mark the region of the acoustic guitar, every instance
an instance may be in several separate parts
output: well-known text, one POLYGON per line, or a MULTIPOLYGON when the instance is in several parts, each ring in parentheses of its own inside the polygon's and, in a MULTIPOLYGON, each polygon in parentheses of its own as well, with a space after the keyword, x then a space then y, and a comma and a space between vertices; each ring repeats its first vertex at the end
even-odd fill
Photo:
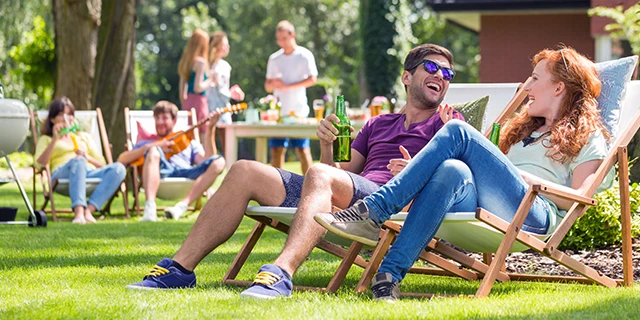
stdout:
MULTIPOLYGON (((186 149, 194 138, 194 134, 193 133, 194 129, 200 127, 211 119, 211 117, 206 117, 206 118, 191 126, 187 129, 174 132, 158 140, 159 141, 169 140, 174 142, 174 144, 167 147, 169 150, 164 151, 166 159, 168 159, 186 149)), ((236 112, 247 109, 247 102, 241 102, 243 103, 236 104, 217 110, 220 114, 230 112, 238 113, 236 112)), ((131 163, 130 166, 140 166, 144 164, 144 156, 142 156, 131 163)))

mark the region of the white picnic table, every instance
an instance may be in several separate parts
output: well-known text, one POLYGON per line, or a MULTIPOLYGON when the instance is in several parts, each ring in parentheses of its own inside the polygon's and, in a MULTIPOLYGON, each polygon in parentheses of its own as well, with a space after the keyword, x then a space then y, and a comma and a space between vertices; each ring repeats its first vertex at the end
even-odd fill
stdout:
MULTIPOLYGON (((306 138, 317 139, 316 132, 318 123, 300 123, 286 124, 271 122, 248 123, 240 121, 229 124, 218 123, 218 128, 225 128, 225 142, 224 153, 227 169, 238 160, 238 142, 239 138, 256 138, 255 155, 257 161, 264 163, 268 163, 267 150, 268 152, 268 138, 278 138, 282 137, 297 138, 306 138)), ((351 123, 355 130, 352 134, 353 138, 365 123, 365 121, 351 120, 351 123)))

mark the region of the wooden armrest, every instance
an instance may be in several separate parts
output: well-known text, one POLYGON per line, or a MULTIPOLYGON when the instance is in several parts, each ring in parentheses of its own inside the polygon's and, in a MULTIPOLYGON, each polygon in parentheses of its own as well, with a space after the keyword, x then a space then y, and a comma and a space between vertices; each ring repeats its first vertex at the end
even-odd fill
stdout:
POLYGON ((562 198, 567 200, 574 201, 579 203, 593 206, 597 205, 597 201, 595 199, 587 197, 574 193, 559 189, 555 187, 547 185, 539 184, 535 184, 537 185, 532 185, 533 190, 543 195, 551 195, 562 198))

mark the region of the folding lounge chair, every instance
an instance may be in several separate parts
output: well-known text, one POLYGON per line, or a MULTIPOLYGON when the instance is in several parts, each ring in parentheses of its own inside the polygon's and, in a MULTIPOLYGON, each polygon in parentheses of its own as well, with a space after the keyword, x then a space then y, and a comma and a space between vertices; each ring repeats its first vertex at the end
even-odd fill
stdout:
MULTIPOLYGON (((489 294, 495 280, 502 281, 518 280, 523 281, 549 281, 595 283, 610 287, 620 285, 631 286, 633 282, 633 271, 632 258, 627 145, 640 127, 640 81, 632 81, 629 85, 626 98, 621 111, 619 136, 610 147, 610 151, 596 172, 596 177, 583 193, 573 192, 565 192, 546 185, 532 185, 523 199, 511 223, 504 221, 481 207, 474 213, 448 213, 436 235, 419 258, 442 269, 435 271, 431 268, 412 268, 409 272, 429 274, 454 275, 473 280, 482 278, 482 283, 474 296, 483 297, 489 294), (558 246, 576 220, 584 214, 589 206, 597 205, 596 201, 591 198, 616 162, 619 166, 619 177, 622 227, 623 279, 613 280, 558 250, 558 246), (558 227, 552 234, 539 235, 526 232, 520 229, 537 194, 557 196, 575 202, 558 227), (505 272, 504 265, 508 252, 521 251, 532 249, 579 274, 579 277, 554 276, 540 276, 505 272), (445 244, 442 239, 468 251, 483 252, 483 261, 479 261, 445 244), (457 263, 452 263, 441 256, 454 260, 457 263), (487 252, 495 252, 495 257, 491 257, 487 252), (460 269, 460 265, 469 269, 460 269)), ((385 223, 380 241, 356 288, 356 292, 364 292, 368 287, 374 275, 392 243, 401 229, 401 225, 392 220, 385 223)), ((436 294, 407 293, 404 295, 430 297, 436 294)), ((502 123, 512 111, 506 110, 499 119, 502 123)))
MULTIPOLYGON (((36 188, 36 176, 40 174, 44 198, 44 202, 41 209, 47 212, 51 212, 53 220, 57 222, 57 212, 73 212, 71 208, 59 209, 55 208, 53 192, 67 196, 69 195, 69 179, 63 179, 52 180, 50 167, 47 165, 39 169, 34 166, 33 185, 33 203, 35 208, 37 203, 36 188), (47 204, 51 202, 51 210, 46 210, 47 204)), ((102 154, 108 164, 113 163, 111 145, 109 142, 100 108, 96 108, 96 110, 79 110, 75 111, 74 117, 79 124, 82 130, 90 134, 94 140, 95 145, 102 150, 102 154)), ((37 144, 39 133, 38 129, 40 124, 45 121, 48 115, 48 111, 44 110, 32 112, 31 128, 34 139, 34 146, 37 144)), ((91 194, 100 182, 100 178, 89 178, 86 182, 87 195, 91 194)), ((129 218, 126 184, 123 182, 120 187, 119 191, 123 197, 125 212, 125 216, 129 218)), ((117 191, 110 199, 102 210, 98 208, 101 213, 110 212, 110 206, 114 198, 118 193, 117 191)))
MULTIPOLYGON (((132 150, 137 141, 138 135, 138 128, 137 123, 139 123, 145 128, 155 128, 155 122, 153 116, 153 112, 149 110, 129 110, 129 108, 125 108, 124 113, 125 117, 126 145, 127 150, 132 150)), ((188 193, 195 180, 185 178, 162 178, 156 195, 158 199, 173 200, 182 200, 188 193)), ((131 174, 132 180, 132 190, 134 197, 134 208, 138 216, 140 215, 140 204, 139 196, 142 182, 141 171, 142 167, 132 166, 131 174)), ((196 123, 195 113, 180 110, 182 111, 178 111, 176 129, 187 128, 190 123, 196 123)), ((190 207, 190 210, 198 210, 201 206, 201 199, 197 199, 195 207, 190 207)), ((199 135, 196 127, 194 134, 195 139, 199 142, 199 135)), ((159 207, 158 210, 162 210, 165 208, 159 207)))
MULTIPOLYGON (((223 278, 223 284, 249 286, 251 281, 235 280, 238 274, 267 225, 286 234, 297 208, 292 208, 257 206, 249 206, 245 213, 247 217, 258 221, 223 278)), ((316 247, 336 256, 343 260, 327 287, 316 287, 294 286, 294 289, 303 290, 320 290, 334 293, 340 286, 353 263, 360 267, 365 268, 369 263, 359 254, 364 245, 357 242, 352 242, 329 232, 316 247), (343 246, 349 248, 344 250, 343 246)), ((485 112, 482 128, 488 127, 484 119, 494 119, 500 112, 502 107, 510 102, 509 98, 517 90, 518 83, 509 83, 491 87, 485 86, 478 87, 456 84, 451 85, 445 102, 452 104, 475 100, 488 94, 493 94, 490 99, 485 112)), ((392 221, 403 221, 406 213, 392 216, 392 221)), ((523 96, 518 104, 522 102, 523 96)), ((375 248, 367 248, 372 250, 375 248)))

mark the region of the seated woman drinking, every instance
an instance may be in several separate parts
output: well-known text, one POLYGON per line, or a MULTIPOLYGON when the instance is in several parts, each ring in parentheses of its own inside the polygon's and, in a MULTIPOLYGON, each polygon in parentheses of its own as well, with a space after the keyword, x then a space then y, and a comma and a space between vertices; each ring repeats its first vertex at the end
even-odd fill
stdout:
MULTIPOLYGON (((435 234, 447 212, 472 212, 481 207, 507 221, 511 221, 529 186, 533 184, 553 185, 566 190, 570 188, 580 190, 586 187, 607 153, 606 145, 609 135, 601 122, 596 99, 600 93, 601 85, 594 63, 571 48, 556 50, 543 50, 533 58, 532 80, 525 89, 530 102, 504 128, 498 148, 479 132, 464 122, 456 120, 449 121, 394 179, 350 208, 331 214, 316 214, 315 219, 329 230, 345 237, 370 245, 376 245, 381 225, 410 202, 414 200, 402 229, 381 265, 372 283, 373 296, 377 299, 398 299, 399 293, 398 284, 435 234)), ((523 225, 522 230, 542 234, 552 233, 562 219, 557 210, 567 210, 572 202, 557 198, 537 196, 523 225)))
POLYGON ((71 101, 66 96, 50 102, 48 118, 42 123, 41 130, 43 136, 38 139, 34 158, 40 166, 50 165, 52 180, 61 179, 69 179, 69 194, 74 212, 73 224, 96 223, 92 213, 101 208, 104 203, 114 194, 126 176, 126 169, 124 165, 118 162, 107 165, 100 151, 95 145, 91 136, 87 133, 78 131, 74 133, 67 130, 73 122, 75 109, 71 101), (86 178, 98 178, 102 179, 87 202, 86 197, 86 178))

